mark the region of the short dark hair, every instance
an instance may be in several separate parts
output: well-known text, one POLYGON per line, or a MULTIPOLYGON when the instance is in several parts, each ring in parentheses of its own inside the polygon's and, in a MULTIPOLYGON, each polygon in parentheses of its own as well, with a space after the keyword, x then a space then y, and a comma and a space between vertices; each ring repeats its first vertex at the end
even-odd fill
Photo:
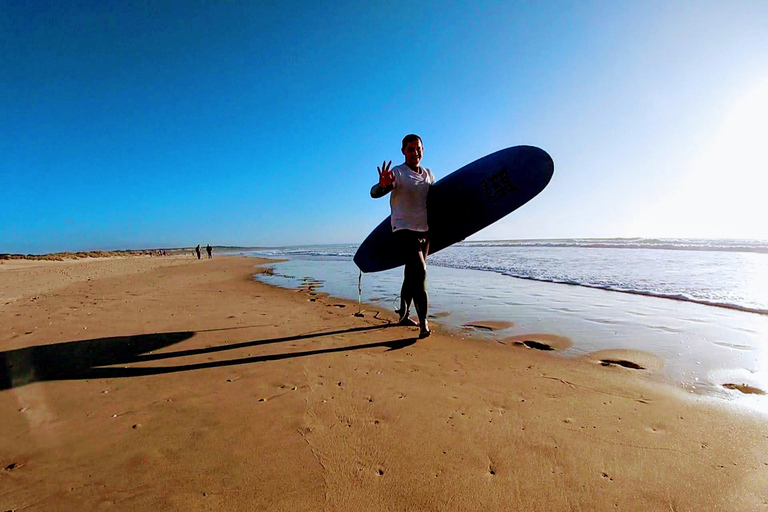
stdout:
POLYGON ((402 143, 402 147, 403 149, 410 143, 416 140, 417 140, 423 144, 421 137, 415 134, 408 134, 403 138, 402 143))

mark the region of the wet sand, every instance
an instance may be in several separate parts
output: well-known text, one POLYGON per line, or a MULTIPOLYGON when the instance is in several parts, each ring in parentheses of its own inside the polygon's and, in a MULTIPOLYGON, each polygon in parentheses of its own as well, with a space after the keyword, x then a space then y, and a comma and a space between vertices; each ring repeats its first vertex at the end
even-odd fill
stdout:
POLYGON ((252 281, 256 259, 236 257, 203 260, 176 258, 124 258, 0 266, 0 510, 410 510, 759 510, 768 507, 768 426, 764 417, 698 400, 649 378, 655 359, 626 349, 573 359, 557 356, 569 338, 552 332, 498 344, 440 328, 426 340, 417 340, 418 328, 392 326, 393 313, 365 304, 360 317, 356 303, 319 294, 313 285, 290 291, 252 281), (525 341, 549 345, 549 351, 525 341))
MULTIPOLYGON (((513 343, 519 341, 529 348, 547 350, 546 345, 567 357, 582 358, 606 350, 622 350, 643 367, 642 360, 652 359, 662 364, 652 364, 648 376, 660 382, 670 382, 690 393, 736 403, 762 413, 768 413, 768 399, 758 393, 743 393, 747 388, 768 391, 768 351, 765 340, 768 329, 768 316, 678 301, 576 286, 517 279, 491 272, 433 266, 429 268, 430 317, 444 327, 469 336, 503 344, 508 337, 513 343), (541 335, 555 341, 542 340, 536 341, 541 335)), ((264 282, 294 289, 311 280, 315 290, 354 300, 358 298, 358 271, 351 260, 319 260, 298 257, 272 265, 273 273, 259 277, 264 282)), ((395 270, 362 276, 362 300, 392 309, 398 306, 403 271, 395 270)))

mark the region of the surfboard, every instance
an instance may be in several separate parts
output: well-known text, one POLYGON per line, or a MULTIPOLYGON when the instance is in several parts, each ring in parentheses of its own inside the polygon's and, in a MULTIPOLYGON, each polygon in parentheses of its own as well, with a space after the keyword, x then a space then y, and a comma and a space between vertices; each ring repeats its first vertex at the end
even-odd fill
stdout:
MULTIPOLYGON (((517 146, 498 151, 477 160, 457 170, 434 183, 430 188, 427 200, 428 221, 430 232, 430 255, 462 240, 506 216, 532 199, 542 191, 551 180, 554 170, 553 160, 544 150, 530 146, 517 146)), ((366 273, 382 271, 398 267, 405 263, 403 255, 398 253, 394 244, 390 216, 381 222, 360 245, 354 257, 354 261, 361 271, 366 273)))

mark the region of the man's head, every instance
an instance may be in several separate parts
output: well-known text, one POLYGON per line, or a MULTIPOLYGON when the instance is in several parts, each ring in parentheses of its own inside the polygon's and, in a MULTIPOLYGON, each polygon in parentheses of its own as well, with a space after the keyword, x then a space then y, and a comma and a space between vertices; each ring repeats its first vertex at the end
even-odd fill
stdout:
POLYGON ((413 134, 409 134, 403 138, 401 151, 405 157, 406 164, 414 168, 418 167, 423 155, 423 147, 421 138, 417 135, 413 134))

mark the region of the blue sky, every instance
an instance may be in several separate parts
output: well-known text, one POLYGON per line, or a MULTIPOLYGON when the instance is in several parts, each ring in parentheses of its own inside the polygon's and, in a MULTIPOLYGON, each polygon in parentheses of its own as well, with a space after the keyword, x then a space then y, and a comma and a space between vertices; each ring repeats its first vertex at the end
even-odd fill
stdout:
POLYGON ((360 242, 388 213, 388 201, 367 196, 382 160, 402 161, 398 143, 407 132, 423 135, 424 163, 439 178, 476 159, 504 147, 527 144, 544 148, 555 160, 555 176, 547 189, 529 204, 478 234, 473 239, 584 237, 740 237, 768 239, 768 156, 768 1, 481 2, 168 2, 156 1, 28 2, 0 0, 0 203, 0 252, 40 253, 53 251, 189 246, 199 244, 257 246, 360 242))

